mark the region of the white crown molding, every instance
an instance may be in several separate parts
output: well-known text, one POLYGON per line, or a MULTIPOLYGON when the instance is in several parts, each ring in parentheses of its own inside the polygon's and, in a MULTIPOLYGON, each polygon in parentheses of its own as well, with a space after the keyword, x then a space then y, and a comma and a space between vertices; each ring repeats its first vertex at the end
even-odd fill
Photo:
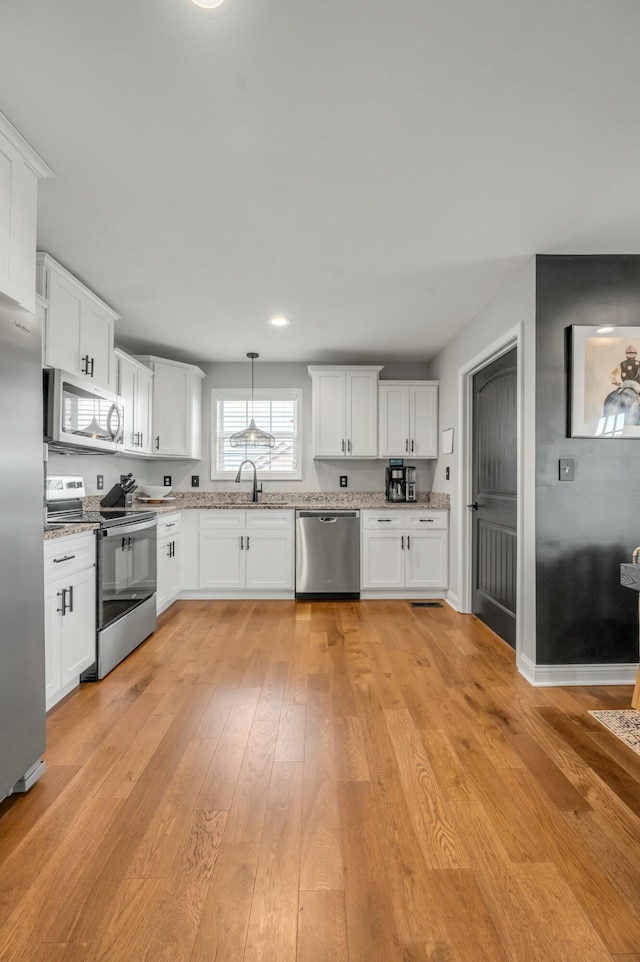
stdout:
POLYGON ((31 168, 35 175, 41 179, 55 177, 55 173, 45 162, 7 118, 4 114, 0 113, 0 132, 22 156, 26 164, 31 168))

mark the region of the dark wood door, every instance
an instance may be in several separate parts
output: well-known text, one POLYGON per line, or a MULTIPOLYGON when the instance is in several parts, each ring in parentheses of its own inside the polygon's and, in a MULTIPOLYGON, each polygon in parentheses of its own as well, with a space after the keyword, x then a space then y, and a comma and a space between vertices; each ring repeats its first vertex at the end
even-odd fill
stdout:
POLYGON ((480 370, 473 378, 473 438, 472 501, 473 525, 472 612, 515 649, 516 639, 517 503, 517 355, 515 348, 480 370))

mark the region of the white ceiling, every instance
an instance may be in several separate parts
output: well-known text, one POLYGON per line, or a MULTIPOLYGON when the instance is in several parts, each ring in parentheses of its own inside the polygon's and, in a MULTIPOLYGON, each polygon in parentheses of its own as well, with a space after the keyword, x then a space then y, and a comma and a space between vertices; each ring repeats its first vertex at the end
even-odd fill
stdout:
POLYGON ((325 362, 426 359, 432 356, 477 312, 531 254, 545 251, 640 252, 639 3, 631 0, 232 0, 211 11, 180 0, 2 0, 0 15, 0 108, 58 174, 40 187, 38 243, 123 315, 116 328, 119 343, 189 360, 237 360, 256 349, 263 359, 325 362), (275 331, 265 323, 276 312, 291 317, 291 328, 275 331))

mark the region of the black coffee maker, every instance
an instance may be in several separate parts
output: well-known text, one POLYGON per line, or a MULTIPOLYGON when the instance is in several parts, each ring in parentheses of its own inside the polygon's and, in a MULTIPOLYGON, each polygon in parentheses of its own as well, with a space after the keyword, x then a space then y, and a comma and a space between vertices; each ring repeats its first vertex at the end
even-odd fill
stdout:
POLYGON ((386 469, 385 486, 385 494, 387 502, 415 502, 416 498, 415 466, 404 465, 404 458, 391 458, 386 469))

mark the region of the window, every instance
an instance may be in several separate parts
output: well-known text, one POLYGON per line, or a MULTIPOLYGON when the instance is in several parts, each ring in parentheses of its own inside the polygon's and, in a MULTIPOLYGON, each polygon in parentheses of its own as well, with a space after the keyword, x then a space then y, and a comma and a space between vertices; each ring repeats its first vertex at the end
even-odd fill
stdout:
POLYGON ((254 392, 253 411, 250 391, 242 389, 214 389, 212 393, 212 479, 234 479, 240 464, 246 457, 255 462, 260 478, 267 480, 297 480, 302 479, 299 426, 302 390, 258 390, 254 392), (259 428, 274 435, 276 442, 274 448, 232 447, 229 440, 232 435, 244 429, 248 424, 252 416, 259 428))

